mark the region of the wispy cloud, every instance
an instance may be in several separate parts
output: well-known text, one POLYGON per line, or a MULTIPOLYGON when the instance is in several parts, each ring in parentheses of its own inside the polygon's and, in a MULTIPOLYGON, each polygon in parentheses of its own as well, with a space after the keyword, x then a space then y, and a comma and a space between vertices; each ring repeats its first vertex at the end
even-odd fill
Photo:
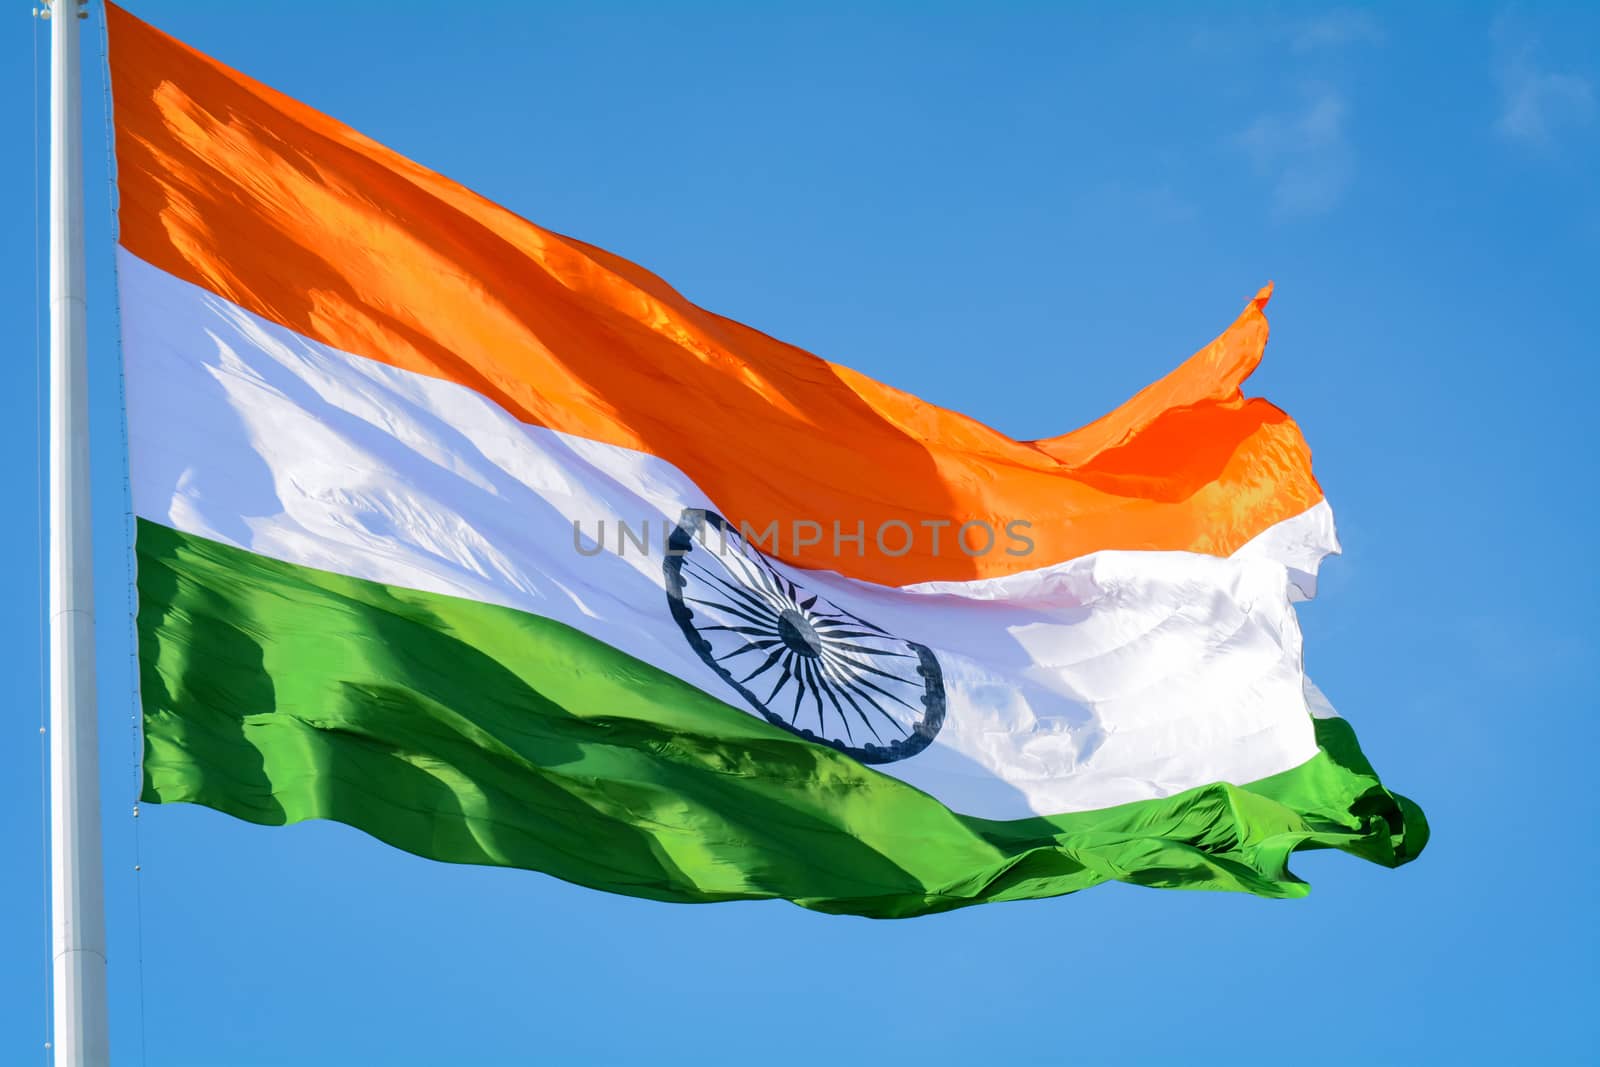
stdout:
POLYGON ((1590 78, 1574 73, 1553 71, 1539 61, 1535 41, 1514 31, 1506 18, 1496 20, 1491 32, 1495 52, 1494 77, 1500 89, 1500 108, 1495 124, 1495 131, 1507 139, 1540 148, 1549 147, 1561 129, 1588 125, 1594 118, 1597 110, 1595 84, 1590 78))
POLYGON ((1340 48, 1355 44, 1380 43, 1384 40, 1384 32, 1376 17, 1368 12, 1349 9, 1336 9, 1297 24, 1292 31, 1291 46, 1296 51, 1311 51, 1321 49, 1340 48))
POLYGON ((1257 172, 1272 182, 1273 211, 1282 216, 1301 216, 1325 213, 1337 205, 1354 172, 1354 159, 1347 133, 1347 108, 1343 95, 1325 86, 1308 92, 1303 108, 1290 114, 1260 116, 1235 138, 1249 157, 1257 172))

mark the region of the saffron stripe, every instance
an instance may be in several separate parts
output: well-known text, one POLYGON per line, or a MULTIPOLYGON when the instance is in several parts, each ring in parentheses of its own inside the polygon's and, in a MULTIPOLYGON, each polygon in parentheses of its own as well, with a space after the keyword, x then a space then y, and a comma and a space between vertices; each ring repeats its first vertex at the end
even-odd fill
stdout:
MULTIPOLYGON (((1240 393, 1267 339, 1264 290, 1217 340, 1116 411, 1077 432, 1049 440, 1021 441, 697 307, 652 274, 609 253, 543 229, 109 6, 122 243, 138 257, 314 341, 406 370, 467 386, 528 424, 661 457, 716 497, 735 521, 790 521, 798 500, 816 514, 877 527, 887 521, 1034 522, 1035 557, 918 552, 831 560, 824 549, 784 547, 781 558, 886 585, 999 577, 1103 550, 1181 550, 1224 556, 1322 499, 1298 427, 1275 406, 1240 393)), ((984 354, 971 373, 997 374, 994 354, 984 354)))

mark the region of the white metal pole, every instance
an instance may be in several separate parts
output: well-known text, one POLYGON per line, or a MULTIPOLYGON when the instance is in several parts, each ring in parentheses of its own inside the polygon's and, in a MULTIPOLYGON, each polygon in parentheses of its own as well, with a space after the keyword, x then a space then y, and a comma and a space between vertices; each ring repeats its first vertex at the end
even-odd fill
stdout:
POLYGON ((87 0, 54 0, 49 4, 52 40, 50 218, 50 517, 49 530, 51 853, 53 944, 54 1051, 57 1067, 101 1065, 109 1063, 104 912, 97 747, 87 392, 79 19, 87 14, 87 0))

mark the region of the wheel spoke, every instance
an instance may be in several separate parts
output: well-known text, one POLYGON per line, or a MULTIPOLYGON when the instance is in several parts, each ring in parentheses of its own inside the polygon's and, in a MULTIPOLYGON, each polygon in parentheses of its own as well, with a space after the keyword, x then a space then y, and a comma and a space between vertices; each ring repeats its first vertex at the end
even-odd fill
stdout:
POLYGON ((794 578, 713 512, 702 511, 689 531, 689 549, 664 563, 668 598, 678 605, 672 614, 699 657, 771 722, 873 764, 905 758, 925 749, 943 722, 946 706, 942 671, 926 647, 901 639, 796 581, 812 581, 798 570, 794 578), (807 710, 815 716, 815 724, 800 721, 807 710), (710 541, 713 534, 722 536, 722 549, 710 541), (752 686, 766 690, 764 699, 752 686))

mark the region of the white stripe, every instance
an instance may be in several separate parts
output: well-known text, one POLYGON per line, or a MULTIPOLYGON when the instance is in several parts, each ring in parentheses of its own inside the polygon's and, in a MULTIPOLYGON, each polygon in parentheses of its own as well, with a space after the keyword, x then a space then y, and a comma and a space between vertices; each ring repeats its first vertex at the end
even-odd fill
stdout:
MULTIPOLYGON (((274 558, 385 583, 500 604, 560 620, 743 709, 746 702, 696 654, 668 610, 661 550, 581 556, 574 548, 573 519, 591 536, 599 519, 650 520, 654 538, 687 508, 716 508, 685 474, 659 458, 524 424, 471 389, 329 349, 119 251, 134 508, 139 516, 274 558)), ((897 589, 776 565, 778 571, 839 607, 936 652, 949 705, 943 727, 926 752, 879 767, 967 813, 998 819, 1100 808, 1220 781, 1247 782, 1289 769, 1315 754, 1290 591, 1315 573, 1315 559, 1333 547, 1331 517, 1323 504, 1261 535, 1231 560, 1180 552, 1105 552, 1004 579, 897 589)))
MULTIPOLYGON (((1291 600, 1300 601, 1314 597, 1318 570, 1322 559, 1340 551, 1330 506, 1324 499, 1300 514, 1274 524, 1236 550, 1232 558, 1239 561, 1260 560, 1283 565, 1290 583, 1289 594, 1291 600)), ((1069 571, 1077 565, 1077 561, 1062 563, 997 578, 955 582, 943 581, 918 583, 904 587, 908 591, 955 594, 978 599, 1014 600, 1038 595, 1049 588, 1056 574, 1069 571)), ((1146 559, 1155 553, 1141 552, 1134 554, 1146 559)))
POLYGON ((1234 554, 1234 559, 1263 559, 1283 564, 1289 573, 1291 599, 1298 601, 1315 597, 1319 566, 1326 557, 1340 552, 1331 506, 1324 500, 1294 518, 1275 524, 1240 547, 1234 554))

